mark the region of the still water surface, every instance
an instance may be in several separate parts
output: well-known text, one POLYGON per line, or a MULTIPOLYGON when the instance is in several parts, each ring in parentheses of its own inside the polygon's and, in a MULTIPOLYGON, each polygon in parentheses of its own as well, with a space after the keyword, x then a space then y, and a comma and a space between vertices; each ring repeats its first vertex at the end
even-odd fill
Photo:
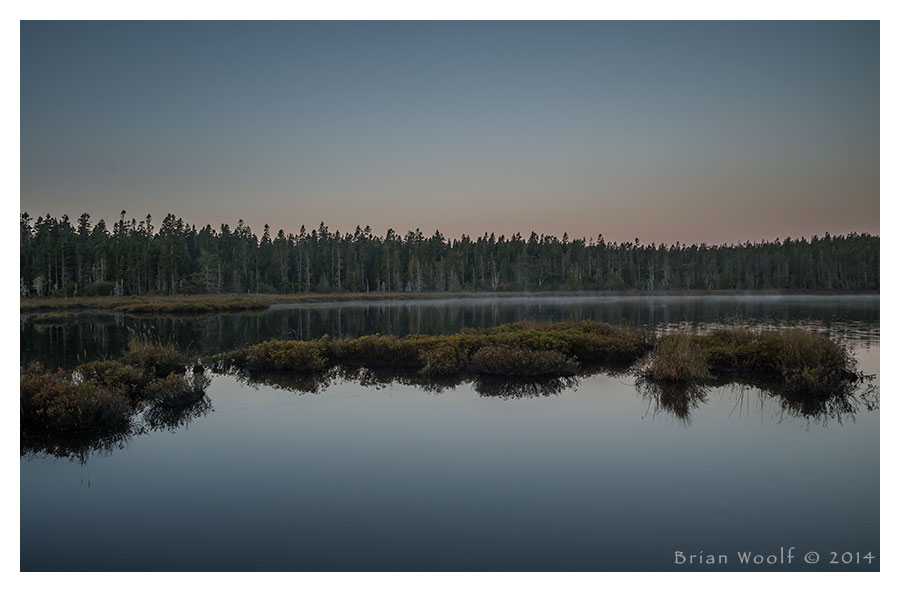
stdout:
MULTIPOLYGON (((850 569, 879 569, 879 415, 865 404, 807 416, 755 389, 732 386, 711 389, 684 409, 675 409, 635 388, 632 377, 598 374, 569 383, 515 391, 469 383, 427 389, 413 384, 340 378, 303 390, 240 382, 229 376, 215 376, 206 401, 187 416, 167 422, 144 421, 144 431, 95 450, 46 452, 24 447, 21 463, 21 568, 27 570, 685 570, 674 564, 675 552, 728 554, 726 569, 741 569, 735 552, 777 553, 780 547, 797 547, 794 563, 766 569, 807 569, 801 555, 814 550, 823 557, 817 569, 848 570, 828 563, 832 552, 872 553, 876 560, 850 569)), ((735 319, 763 326, 802 326, 839 336, 850 344, 865 373, 879 373, 879 302, 877 297, 524 299, 280 307, 260 314, 186 319, 154 319, 92 314, 71 315, 63 325, 48 327, 21 320, 22 360, 69 365, 84 359, 117 356, 131 331, 150 331, 205 353, 274 337, 454 331, 462 326, 483 326, 523 319, 573 320, 587 318, 664 330, 685 324, 702 330, 735 319)))

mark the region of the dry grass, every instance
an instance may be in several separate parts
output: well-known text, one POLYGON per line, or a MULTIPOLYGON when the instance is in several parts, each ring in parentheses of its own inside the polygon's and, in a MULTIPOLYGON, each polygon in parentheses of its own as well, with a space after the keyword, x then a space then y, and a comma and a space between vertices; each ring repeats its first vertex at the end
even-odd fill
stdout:
POLYGON ((644 372, 646 377, 654 381, 671 381, 678 382, 703 380, 709 372, 705 354, 697 342, 691 335, 684 333, 675 333, 663 337, 659 340, 650 356, 648 365, 644 372))
POLYGON ((844 392, 862 379, 854 360, 845 344, 820 333, 795 329, 771 330, 756 332, 738 327, 719 330, 707 335, 673 334, 660 338, 643 369, 639 372, 642 378, 652 381, 701 381, 709 374, 721 377, 732 376, 776 386, 779 390, 824 398, 838 392, 844 392))
MULTIPOLYGON (((20 298, 20 312, 25 314, 43 311, 78 309, 93 309, 112 310, 133 314, 195 315, 262 310, 275 303, 317 303, 351 301, 402 300, 464 298, 547 296, 629 296, 652 295, 728 295, 736 292, 727 290, 698 290, 642 291, 638 290, 606 291, 489 292, 364 292, 281 294, 206 294, 163 296, 99 296, 60 298, 20 298)), ((759 295, 801 293, 844 293, 839 291, 812 291, 758 290, 751 293, 759 295)), ((877 293, 877 291, 860 291, 855 293, 877 293)))

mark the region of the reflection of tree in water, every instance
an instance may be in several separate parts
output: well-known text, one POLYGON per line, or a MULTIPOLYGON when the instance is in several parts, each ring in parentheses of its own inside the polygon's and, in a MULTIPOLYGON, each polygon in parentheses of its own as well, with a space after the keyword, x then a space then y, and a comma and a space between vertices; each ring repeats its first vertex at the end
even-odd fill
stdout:
POLYGON ((108 456, 118 450, 124 449, 134 437, 157 431, 165 431, 174 432, 185 427, 193 421, 204 417, 214 410, 209 396, 205 395, 188 404, 179 406, 154 405, 135 417, 130 424, 120 429, 46 434, 20 434, 21 456, 26 457, 51 456, 85 464, 91 455, 108 456))
POLYGON ((755 399, 760 412, 772 408, 772 401, 777 405, 771 417, 777 421, 798 420, 825 426, 833 422, 841 424, 847 421, 854 421, 858 412, 878 410, 879 404, 879 390, 872 376, 865 376, 862 382, 824 396, 803 395, 783 386, 737 379, 710 381, 703 383, 655 382, 638 379, 636 386, 639 394, 648 401, 649 414, 654 417, 662 413, 670 414, 686 425, 690 425, 692 413, 707 401, 711 389, 725 387, 734 397, 734 405, 729 417, 750 417, 755 399))

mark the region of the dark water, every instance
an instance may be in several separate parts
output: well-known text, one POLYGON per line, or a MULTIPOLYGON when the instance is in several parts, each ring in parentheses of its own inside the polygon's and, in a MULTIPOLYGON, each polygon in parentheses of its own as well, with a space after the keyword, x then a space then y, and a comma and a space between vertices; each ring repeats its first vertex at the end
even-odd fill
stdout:
MULTIPOLYGON (((680 407, 636 388, 631 377, 599 374, 571 382, 514 389, 468 382, 428 388, 414 384, 337 376, 318 384, 246 384, 227 376, 215 376, 207 400, 181 417, 141 419, 139 432, 100 445, 60 445, 53 454, 24 446, 21 467, 21 568, 31 570, 679 570, 674 553, 727 555, 728 562, 717 569, 742 569, 736 551, 772 554, 794 546, 792 563, 756 566, 750 569, 879 569, 879 412, 862 400, 813 412, 752 388, 714 387, 680 407), (809 551, 820 554, 815 566, 803 561, 809 551)), ((865 372, 879 372, 879 298, 560 299, 542 302, 488 301, 279 309, 255 316, 179 320, 90 315, 69 318, 64 327, 44 328, 22 320, 23 360, 69 361, 75 342, 94 357, 115 356, 131 328, 144 329, 155 324, 161 334, 209 351, 281 335, 357 334, 372 332, 448 332, 465 325, 487 325, 526 318, 565 319, 590 318, 665 329, 683 323, 701 328, 737 317, 754 324, 805 326, 847 339, 865 372)))

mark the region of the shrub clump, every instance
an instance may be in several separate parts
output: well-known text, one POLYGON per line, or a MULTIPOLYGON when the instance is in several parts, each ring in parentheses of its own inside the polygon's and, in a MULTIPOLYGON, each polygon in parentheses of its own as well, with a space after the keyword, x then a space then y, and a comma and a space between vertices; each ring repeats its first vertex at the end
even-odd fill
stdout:
POLYGON ((215 356, 214 361, 223 362, 227 365, 250 371, 291 371, 302 372, 319 370, 325 367, 326 360, 321 353, 321 348, 318 342, 312 342, 281 340, 270 340, 259 344, 215 356))
POLYGON ((202 371, 182 374, 173 373, 164 378, 156 378, 149 383, 145 390, 145 397, 156 404, 166 407, 178 407, 190 404, 203 397, 211 381, 202 371))
POLYGON ((212 360, 231 369, 251 372, 288 370, 297 371, 315 371, 327 366, 382 366, 417 369, 430 376, 446 376, 476 368, 469 363, 473 354, 486 347, 502 348, 504 356, 517 360, 533 360, 536 366, 511 362, 503 373, 520 372, 521 377, 555 373, 570 374, 575 366, 575 359, 588 362, 624 361, 633 362, 650 347, 646 336, 600 323, 586 321, 578 323, 539 324, 527 322, 510 324, 487 329, 465 329, 453 335, 411 335, 400 337, 378 334, 356 338, 342 339, 323 338, 311 341, 271 341, 215 356, 212 360), (293 363, 295 349, 304 353, 299 363, 293 363))
POLYGON ((413 335, 400 338, 390 335, 373 335, 350 339, 326 339, 320 340, 328 358, 335 363, 369 365, 386 365, 402 367, 420 367, 422 363, 420 351, 423 344, 421 340, 429 341, 433 338, 413 335))
POLYGON ((173 373, 185 372, 185 357, 176 349, 170 345, 155 344, 147 340, 137 339, 131 339, 128 350, 121 359, 122 363, 135 367, 143 373, 158 377, 165 377, 173 373))
POLYGON ((120 391, 132 398, 138 397, 150 378, 137 368, 118 361, 107 360, 87 363, 80 365, 75 369, 75 373, 82 381, 91 382, 113 390, 120 391))
POLYGON ((526 321, 499 326, 485 331, 483 336, 494 344, 536 350, 552 350, 577 358, 582 362, 633 362, 643 355, 650 347, 648 335, 612 326, 606 323, 590 321, 551 323, 538 323, 526 321))
POLYGON ((38 364, 30 365, 20 376, 20 428, 25 433, 36 433, 119 428, 127 425, 132 415, 147 402, 172 407, 195 401, 202 396, 209 382, 201 366, 186 374, 182 355, 173 348, 133 340, 121 361, 98 361, 82 364, 70 372, 59 370, 50 373, 38 364))
POLYGON ((845 344, 820 333, 796 329, 770 330, 754 333, 745 329, 726 329, 695 338, 705 352, 711 369, 717 372, 736 372, 750 374, 764 379, 782 382, 786 386, 800 391, 817 392, 831 391, 847 382, 854 382, 860 378, 855 362, 845 344))
POLYGON ((41 431, 79 430, 118 427, 128 422, 132 409, 127 395, 122 391, 91 381, 75 382, 64 372, 47 373, 40 365, 31 365, 20 378, 20 421, 23 428, 41 431))
POLYGON ((552 375, 561 376, 574 374, 577 369, 577 364, 565 355, 559 352, 546 350, 532 350, 521 348, 488 346, 477 350, 472 357, 469 366, 472 371, 481 374, 504 376, 533 376, 552 375))
POLYGON ((670 381, 674 382, 695 381, 705 378, 709 372, 705 354, 700 346, 690 334, 676 333, 662 337, 658 342, 649 357, 649 361, 643 372, 645 377, 655 381, 670 381))
POLYGON ((745 328, 719 329, 707 335, 671 334, 659 339, 641 376, 652 381, 701 381, 709 374, 720 375, 737 375, 784 391, 806 396, 825 397, 845 392, 863 378, 845 344, 818 333, 794 329, 754 332, 745 328))
POLYGON ((423 350, 420 355, 424 373, 433 376, 449 376, 458 373, 463 370, 466 365, 468 360, 464 353, 459 351, 453 344, 446 343, 442 343, 433 347, 423 350))
POLYGON ((487 375, 532 377, 552 375, 563 376, 573 374, 580 364, 631 364, 650 352, 646 362, 638 372, 642 379, 660 382, 700 382, 721 374, 736 372, 755 380, 802 392, 824 393, 851 384, 860 377, 845 346, 822 335, 805 331, 787 330, 756 332, 739 328, 718 330, 707 335, 679 333, 664 336, 654 342, 649 335, 591 321, 558 323, 514 323, 486 329, 469 328, 452 335, 411 335, 402 337, 374 335, 351 339, 333 339, 326 337, 311 341, 270 341, 216 356, 214 360, 233 370, 253 372, 277 371, 312 372, 335 366, 389 367, 418 369, 426 376, 436 377, 468 372, 487 375))

